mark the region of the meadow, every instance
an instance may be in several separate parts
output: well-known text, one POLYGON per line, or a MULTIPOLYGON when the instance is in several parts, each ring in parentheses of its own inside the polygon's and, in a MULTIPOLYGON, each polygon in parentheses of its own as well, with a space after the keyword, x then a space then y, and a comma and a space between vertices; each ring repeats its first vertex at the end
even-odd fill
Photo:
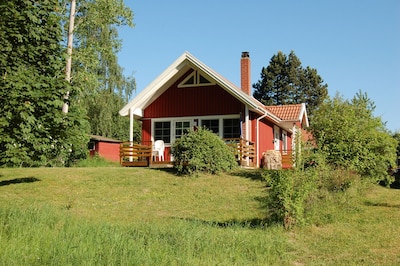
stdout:
POLYGON ((369 184, 364 193, 349 204, 343 201, 343 206, 330 205, 320 206, 324 217, 320 222, 285 230, 282 225, 267 223, 265 201, 269 189, 256 170, 239 170, 229 174, 211 175, 202 174, 196 177, 176 176, 172 170, 164 169, 105 167, 78 167, 66 168, 0 169, 0 265, 400 265, 400 190, 369 184))

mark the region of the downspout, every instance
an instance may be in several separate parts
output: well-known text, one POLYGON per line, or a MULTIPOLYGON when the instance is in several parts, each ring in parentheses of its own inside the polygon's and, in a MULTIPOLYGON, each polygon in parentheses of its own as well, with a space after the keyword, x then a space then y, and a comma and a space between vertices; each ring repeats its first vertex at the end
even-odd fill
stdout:
POLYGON ((256 119, 256 131, 257 147, 256 153, 257 155, 257 168, 259 168, 259 144, 260 146, 259 139, 259 121, 264 118, 269 114, 267 113, 265 113, 265 114, 256 119))
MULTIPOLYGON (((249 109, 247 105, 245 105, 245 127, 246 125, 245 132, 246 140, 250 140, 250 133, 249 126, 250 128, 249 122, 250 124, 249 119, 249 109)), ((247 157, 246 162, 247 166, 249 166, 249 157, 247 157)), ((248 143, 245 144, 248 145, 248 143)))
POLYGON ((246 124, 245 133, 246 139, 250 139, 249 132, 249 110, 247 105, 245 105, 245 126, 246 124))

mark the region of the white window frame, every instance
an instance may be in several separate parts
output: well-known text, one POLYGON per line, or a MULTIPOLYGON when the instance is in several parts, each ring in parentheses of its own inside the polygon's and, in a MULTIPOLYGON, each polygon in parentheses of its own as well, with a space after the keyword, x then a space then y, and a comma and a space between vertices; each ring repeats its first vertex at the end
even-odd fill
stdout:
POLYGON ((189 121, 190 123, 190 128, 193 128, 195 126, 201 126, 202 119, 203 120, 214 120, 218 119, 219 121, 219 134, 218 134, 222 139, 223 137, 223 120, 226 119, 240 119, 240 115, 238 114, 235 114, 231 115, 209 116, 202 116, 180 117, 176 117, 158 118, 152 119, 151 124, 151 139, 154 143, 155 139, 154 140, 155 131, 155 122, 163 122, 167 121, 171 123, 170 134, 170 139, 171 143, 165 143, 166 147, 170 147, 176 140, 175 132, 176 128, 176 122, 185 122, 189 121))
POLYGON ((280 128, 278 126, 274 126, 273 133, 274 150, 275 150, 279 151, 280 149, 280 138, 279 140, 280 134, 279 135, 280 131, 280 128))
POLYGON ((288 152, 288 141, 287 132, 284 130, 282 130, 282 152, 283 154, 287 154, 288 152))

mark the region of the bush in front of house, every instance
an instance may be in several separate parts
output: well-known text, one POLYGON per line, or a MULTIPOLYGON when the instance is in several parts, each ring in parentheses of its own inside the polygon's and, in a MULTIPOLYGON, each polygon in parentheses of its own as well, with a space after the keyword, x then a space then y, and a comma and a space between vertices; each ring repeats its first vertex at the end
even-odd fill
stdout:
POLYGON ((206 129, 198 128, 195 130, 189 130, 188 133, 177 139, 172 148, 172 153, 175 163, 175 167, 179 174, 186 174, 190 175, 202 172, 214 174, 234 169, 237 165, 232 148, 225 144, 225 142, 217 135, 206 129))
POLYGON ((305 223, 307 202, 310 197, 317 189, 317 177, 314 172, 297 170, 268 170, 263 172, 263 176, 270 187, 268 195, 266 199, 269 213, 269 219, 273 222, 282 223, 286 229, 289 229, 295 225, 299 225, 305 223))

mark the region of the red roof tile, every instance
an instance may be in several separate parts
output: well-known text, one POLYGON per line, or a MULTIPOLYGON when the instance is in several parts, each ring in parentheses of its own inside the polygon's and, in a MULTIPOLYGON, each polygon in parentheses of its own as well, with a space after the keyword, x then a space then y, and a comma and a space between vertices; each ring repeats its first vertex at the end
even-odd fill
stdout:
POLYGON ((300 117, 302 106, 302 104, 294 104, 292 105, 288 105, 270 106, 266 106, 266 109, 274 114, 283 120, 292 121, 297 121, 301 118, 300 117))

